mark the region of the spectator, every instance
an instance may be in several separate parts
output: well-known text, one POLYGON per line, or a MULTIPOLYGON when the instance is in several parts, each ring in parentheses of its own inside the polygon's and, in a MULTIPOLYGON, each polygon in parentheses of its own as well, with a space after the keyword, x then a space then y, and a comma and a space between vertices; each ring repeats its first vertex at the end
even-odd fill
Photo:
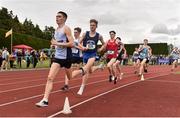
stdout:
POLYGON ((20 68, 21 68, 22 57, 23 55, 22 56, 22 52, 23 51, 19 50, 17 52, 17 63, 20 68))
POLYGON ((9 61, 11 70, 13 67, 14 69, 14 61, 16 60, 15 55, 11 54, 9 56, 9 61))
POLYGON ((7 70, 8 63, 9 59, 9 51, 8 53, 7 48, 5 48, 2 53, 2 61, 1 70, 6 69, 7 70))
POLYGON ((36 50, 34 50, 31 52, 32 60, 33 68, 35 68, 38 62, 38 54, 36 50))
POLYGON ((30 51, 28 50, 26 50, 25 53, 26 66, 26 68, 29 68, 30 64, 30 51))
POLYGON ((0 67, 1 69, 2 61, 3 61, 2 58, 2 51, 0 49, 0 67))

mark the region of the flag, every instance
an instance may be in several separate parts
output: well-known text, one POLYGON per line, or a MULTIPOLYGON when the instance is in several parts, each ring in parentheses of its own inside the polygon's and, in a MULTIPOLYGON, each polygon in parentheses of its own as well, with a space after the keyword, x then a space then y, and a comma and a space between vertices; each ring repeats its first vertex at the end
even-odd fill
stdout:
POLYGON ((12 29, 10 30, 7 32, 6 31, 5 38, 9 36, 10 35, 12 35, 12 29))

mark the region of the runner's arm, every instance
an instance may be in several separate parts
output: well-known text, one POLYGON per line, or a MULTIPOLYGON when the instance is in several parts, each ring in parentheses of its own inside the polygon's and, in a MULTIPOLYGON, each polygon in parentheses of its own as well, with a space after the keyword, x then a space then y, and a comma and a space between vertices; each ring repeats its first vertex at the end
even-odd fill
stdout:
POLYGON ((100 52, 104 50, 106 46, 106 43, 104 41, 102 36, 100 34, 99 39, 101 41, 102 45, 100 49, 98 49, 98 52, 100 52))
POLYGON ((83 33, 82 37, 80 39, 78 46, 79 49, 83 51, 87 50, 87 48, 83 46, 83 41, 85 37, 86 33, 83 33))

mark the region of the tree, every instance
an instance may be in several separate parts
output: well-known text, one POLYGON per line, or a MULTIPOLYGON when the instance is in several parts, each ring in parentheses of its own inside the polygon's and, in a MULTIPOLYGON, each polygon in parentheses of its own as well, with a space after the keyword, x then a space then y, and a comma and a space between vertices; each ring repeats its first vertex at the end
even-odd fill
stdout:
POLYGON ((55 30, 52 26, 48 27, 49 26, 45 26, 44 35, 44 39, 51 40, 54 34, 55 30))
POLYGON ((8 30, 12 28, 13 28, 13 32, 25 34, 32 35, 33 37, 37 37, 43 39, 49 40, 51 39, 53 34, 54 34, 55 29, 51 26, 46 26, 44 31, 41 30, 38 24, 34 25, 32 21, 31 20, 26 18, 23 23, 20 22, 18 16, 13 14, 13 11, 8 11, 8 9, 3 7, 2 8, 1 10, 0 8, 0 29, 8 30))

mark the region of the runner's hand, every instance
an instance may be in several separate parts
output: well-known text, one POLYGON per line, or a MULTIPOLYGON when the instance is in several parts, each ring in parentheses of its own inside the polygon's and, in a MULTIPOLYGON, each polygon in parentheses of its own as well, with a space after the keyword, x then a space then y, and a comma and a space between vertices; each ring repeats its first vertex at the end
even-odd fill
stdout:
POLYGON ((54 39, 51 40, 51 45, 57 45, 58 42, 54 39))

